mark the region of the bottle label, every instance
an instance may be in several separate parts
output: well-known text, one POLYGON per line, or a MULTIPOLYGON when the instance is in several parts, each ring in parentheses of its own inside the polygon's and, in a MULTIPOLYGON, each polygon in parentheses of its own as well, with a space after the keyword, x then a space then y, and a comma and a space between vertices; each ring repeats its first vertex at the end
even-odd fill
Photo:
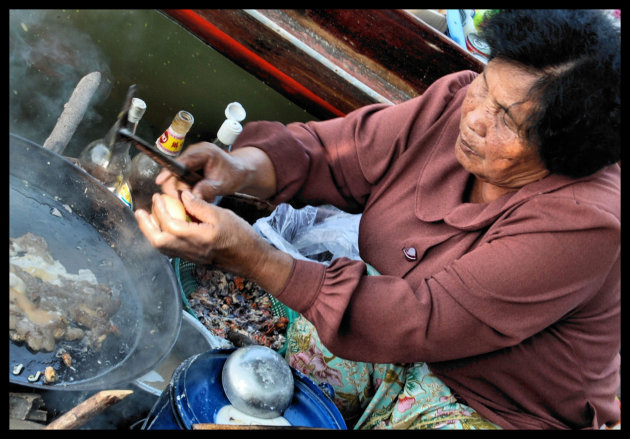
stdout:
POLYGON ((128 183, 125 183, 119 187, 116 193, 116 194, 123 202, 126 205, 130 208, 133 209, 132 205, 132 201, 131 192, 128 183))
POLYGON ((183 146, 184 140, 184 136, 181 136, 176 133, 170 128, 169 128, 160 136, 156 142, 156 145, 160 151, 161 151, 172 156, 178 155, 181 150, 183 146))

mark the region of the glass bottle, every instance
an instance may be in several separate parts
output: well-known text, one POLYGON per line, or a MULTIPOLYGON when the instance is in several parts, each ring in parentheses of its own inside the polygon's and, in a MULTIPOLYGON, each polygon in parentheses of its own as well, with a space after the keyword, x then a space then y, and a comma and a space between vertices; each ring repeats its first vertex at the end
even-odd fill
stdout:
POLYGON ((182 149, 185 137, 194 122, 194 119, 191 113, 182 110, 177 113, 168 129, 156 140, 156 146, 159 151, 171 156, 175 156, 179 155, 182 149))
MULTIPOLYGON (((160 187, 155 184, 155 179, 163 167, 141 151, 133 159, 131 165, 131 170, 129 178, 129 184, 134 205, 134 209, 142 209, 150 211, 152 203, 152 198, 153 194, 160 191, 160 187)), ((177 113, 168 129, 156 140, 155 145, 158 150, 172 156, 176 156, 180 154, 182 149, 185 137, 194 122, 194 118, 191 113, 182 110, 177 113)))
POLYGON ((104 137, 93 141, 81 152, 78 158, 79 165, 103 184, 111 191, 116 193, 127 180, 131 169, 131 158, 129 152, 131 143, 121 140, 117 135, 122 119, 126 117, 126 125, 130 130, 134 130, 146 109, 145 101, 133 97, 127 111, 122 111, 117 120, 104 137))
MULTIPOLYGON (((131 158, 129 153, 131 142, 120 139, 118 143, 125 143, 126 145, 120 147, 125 151, 124 158, 126 171, 122 175, 115 192, 118 197, 131 209, 133 209, 133 198, 131 192, 129 181, 131 170, 131 158)), ((133 134, 135 134, 138 124, 146 110, 146 103, 140 99, 134 98, 132 101, 130 109, 128 114, 126 128, 133 134)))

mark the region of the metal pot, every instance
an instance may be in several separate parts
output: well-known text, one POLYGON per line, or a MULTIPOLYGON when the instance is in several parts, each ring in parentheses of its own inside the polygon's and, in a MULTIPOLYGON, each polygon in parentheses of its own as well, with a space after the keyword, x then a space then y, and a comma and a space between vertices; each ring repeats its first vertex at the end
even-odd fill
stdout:
POLYGON ((233 347, 227 340, 218 337, 213 334, 198 320, 186 311, 182 311, 182 326, 177 340, 168 357, 163 361, 153 370, 134 381, 134 384, 143 390, 158 397, 168 385, 174 371, 184 360, 197 354, 206 352, 212 349, 225 349, 233 347))
MULTIPOLYGON (((168 259, 153 248, 140 231, 132 212, 99 182, 67 160, 23 138, 10 134, 10 237, 18 237, 29 231, 44 238, 54 259, 59 260, 69 272, 76 273, 81 267, 92 270, 100 282, 120 291, 121 307, 111 320, 121 332, 119 336, 109 335, 99 351, 81 352, 80 346, 73 346, 73 370, 63 365, 53 352, 34 352, 24 345, 10 340, 9 363, 9 377, 11 382, 32 387, 46 386, 61 390, 89 390, 106 388, 129 383, 150 371, 168 355, 176 340, 181 326, 182 305, 175 275, 168 259), (43 384, 43 380, 31 382, 26 378, 48 366, 53 366, 58 372, 58 381, 49 385, 43 384), (13 366, 22 363, 24 370, 18 375, 13 375, 13 366)), ((64 346, 79 343, 63 341, 64 346)))

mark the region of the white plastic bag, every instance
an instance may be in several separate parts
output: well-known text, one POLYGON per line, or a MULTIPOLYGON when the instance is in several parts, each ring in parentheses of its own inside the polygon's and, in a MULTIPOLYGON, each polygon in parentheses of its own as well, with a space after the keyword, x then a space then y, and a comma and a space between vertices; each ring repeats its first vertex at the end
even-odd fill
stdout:
POLYGON ((327 265, 334 259, 341 257, 360 260, 358 245, 358 230, 361 214, 349 214, 331 205, 317 206, 307 206, 298 210, 285 203, 277 206, 270 216, 262 218, 256 221, 253 227, 259 234, 278 249, 290 254, 295 258, 320 262, 327 265))

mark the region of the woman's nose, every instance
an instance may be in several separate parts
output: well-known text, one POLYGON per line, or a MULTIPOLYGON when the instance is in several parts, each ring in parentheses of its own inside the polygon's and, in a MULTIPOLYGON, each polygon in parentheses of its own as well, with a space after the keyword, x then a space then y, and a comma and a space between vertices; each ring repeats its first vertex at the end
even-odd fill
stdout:
POLYGON ((476 134, 481 137, 485 137, 487 128, 487 116, 485 108, 483 105, 477 104, 471 109, 466 116, 466 123, 469 128, 476 134))

